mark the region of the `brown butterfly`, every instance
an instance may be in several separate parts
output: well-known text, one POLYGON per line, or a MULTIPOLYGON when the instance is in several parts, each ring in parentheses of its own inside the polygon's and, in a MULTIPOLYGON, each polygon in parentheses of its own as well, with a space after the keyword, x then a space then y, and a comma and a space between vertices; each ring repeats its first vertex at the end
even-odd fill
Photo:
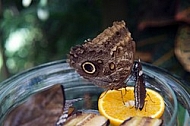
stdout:
POLYGON ((84 44, 76 46, 72 48, 71 49, 69 55, 69 63, 71 67, 75 68, 78 73, 86 79, 87 79, 97 85, 108 90, 118 89, 122 87, 126 87, 125 79, 126 80, 127 79, 131 72, 133 65, 135 49, 135 43, 132 38, 131 34, 125 26, 125 21, 120 21, 122 22, 114 22, 112 27, 109 27, 106 29, 94 39, 86 41, 84 44))

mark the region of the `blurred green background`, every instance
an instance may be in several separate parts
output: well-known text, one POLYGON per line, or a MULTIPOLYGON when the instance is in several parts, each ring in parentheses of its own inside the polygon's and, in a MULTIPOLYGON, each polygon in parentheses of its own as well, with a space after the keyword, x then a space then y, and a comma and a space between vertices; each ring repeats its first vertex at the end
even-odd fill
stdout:
POLYGON ((93 38, 109 26, 111 26, 113 21, 125 20, 129 29, 132 34, 132 36, 136 42, 137 47, 136 58, 140 58, 141 60, 155 65, 165 69, 178 76, 188 81, 190 80, 189 68, 190 62, 190 0, 106 0, 13 0, 0 0, 0 76, 0 82, 10 77, 15 74, 38 65, 41 64, 65 58, 71 47, 77 44, 83 43, 85 39, 93 38))

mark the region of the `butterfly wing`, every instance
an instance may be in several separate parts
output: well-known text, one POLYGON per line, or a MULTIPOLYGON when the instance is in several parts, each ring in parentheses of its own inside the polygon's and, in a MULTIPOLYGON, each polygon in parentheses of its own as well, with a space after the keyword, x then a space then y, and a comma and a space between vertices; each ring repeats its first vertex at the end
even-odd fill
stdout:
POLYGON ((104 88, 112 89, 116 89, 124 86, 124 82, 125 80, 129 75, 131 71, 133 63, 134 57, 135 47, 135 43, 132 39, 131 35, 127 28, 125 27, 125 23, 126 22, 123 21, 119 22, 114 22, 112 27, 109 27, 106 29, 100 34, 95 38, 93 40, 89 40, 85 43, 81 45, 73 47, 70 52, 69 55, 69 64, 74 68, 75 68, 78 73, 85 78, 93 82, 97 85, 104 88))

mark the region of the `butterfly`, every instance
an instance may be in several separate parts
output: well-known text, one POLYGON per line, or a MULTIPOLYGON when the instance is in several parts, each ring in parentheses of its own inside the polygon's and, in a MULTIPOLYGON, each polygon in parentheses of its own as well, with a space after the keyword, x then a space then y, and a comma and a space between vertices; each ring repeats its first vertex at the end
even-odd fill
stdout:
POLYGON ((115 22, 114 21, 113 26, 109 27, 92 40, 89 39, 86 41, 82 45, 78 45, 74 47, 72 47, 68 55, 68 62, 70 65, 72 67, 82 76, 86 79, 92 82, 96 85, 108 90, 116 90, 123 87, 127 87, 125 81, 129 76, 133 67, 135 48, 135 42, 134 42, 130 32, 128 32, 130 31, 126 28, 124 20, 119 22, 115 22))

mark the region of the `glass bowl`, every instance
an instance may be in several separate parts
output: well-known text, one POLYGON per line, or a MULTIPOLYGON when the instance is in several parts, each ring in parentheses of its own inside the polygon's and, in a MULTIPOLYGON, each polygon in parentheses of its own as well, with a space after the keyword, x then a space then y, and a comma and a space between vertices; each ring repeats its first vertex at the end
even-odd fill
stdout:
MULTIPOLYGON (((16 75, 6 80, 0 84, 0 125, 2 125, 8 115, 13 109, 21 104, 27 100, 31 95, 36 94, 57 84, 60 84, 64 86, 65 90, 66 99, 72 99, 81 97, 85 97, 86 94, 90 95, 93 106, 90 108, 86 107, 83 100, 75 104, 75 108, 84 110, 88 109, 97 110, 97 101, 100 94, 104 91, 102 88, 98 87, 84 79, 79 75, 75 71, 73 68, 69 67, 68 63, 66 63, 64 59, 59 61, 56 61, 38 66, 16 75)), ((146 63, 142 63, 145 76, 146 87, 155 90, 160 93, 163 97, 165 102, 166 108, 162 118, 164 121, 164 126, 172 126, 174 125, 179 126, 184 125, 184 126, 189 124, 190 102, 189 88, 187 83, 182 80, 159 68, 152 65, 146 63)), ((127 86, 134 86, 134 82, 130 79, 127 86)))

